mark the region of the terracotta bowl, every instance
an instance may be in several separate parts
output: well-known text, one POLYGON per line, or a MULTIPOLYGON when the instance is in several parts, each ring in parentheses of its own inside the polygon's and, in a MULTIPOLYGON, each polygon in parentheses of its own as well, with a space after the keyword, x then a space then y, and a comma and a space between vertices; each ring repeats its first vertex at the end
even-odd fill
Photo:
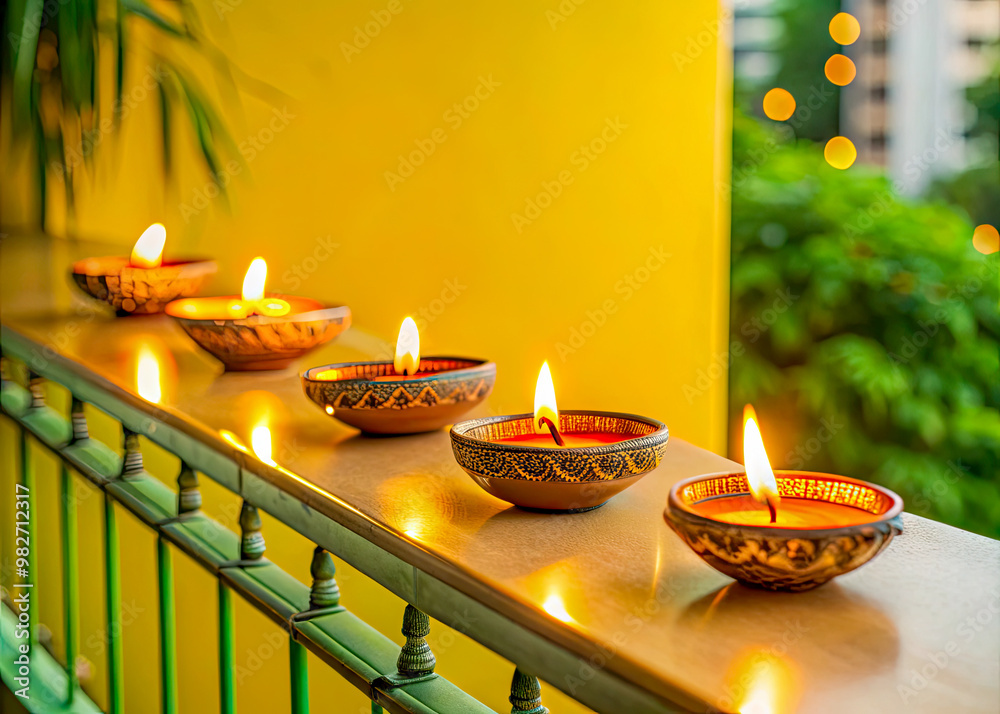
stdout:
POLYGON ((197 344, 223 362, 228 371, 242 371, 283 369, 310 350, 332 340, 351 325, 351 312, 347 306, 326 307, 314 299, 292 296, 281 296, 290 304, 292 311, 289 315, 274 317, 255 315, 241 319, 205 319, 199 315, 224 314, 226 307, 236 296, 230 297, 198 298, 174 301, 166 307, 165 312, 176 320, 184 330, 197 344))
POLYGON ((488 493, 525 509, 547 512, 583 512, 599 507, 615 495, 632 485, 659 464, 668 441, 668 429, 662 422, 644 417, 611 412, 561 411, 559 429, 564 434, 603 432, 627 435, 627 439, 611 444, 588 447, 549 448, 496 443, 501 439, 534 433, 532 414, 475 419, 456 424, 451 431, 453 452, 459 465, 488 493))
POLYGON ((160 313, 170 301, 195 295, 218 269, 215 261, 197 260, 165 262, 162 266, 155 268, 134 268, 129 266, 127 257, 86 258, 73 264, 71 274, 76 285, 89 296, 113 306, 119 315, 160 313))
POLYGON ((393 362, 341 363, 310 368, 300 376, 305 394, 336 419, 370 434, 408 434, 432 431, 454 422, 462 415, 483 401, 492 391, 496 376, 496 364, 481 360, 447 357, 425 357, 420 360, 417 374, 412 377, 401 377, 394 372, 393 362))
POLYGON ((745 473, 723 473, 704 475, 680 481, 671 489, 664 517, 668 525, 710 566, 746 585, 771 590, 797 592, 812 589, 865 564, 886 548, 894 536, 902 532, 901 514, 904 502, 897 494, 880 486, 844 476, 798 471, 775 471, 781 499, 803 499, 829 502, 858 509, 861 524, 822 529, 788 528, 739 525, 716 520, 696 512, 692 505, 721 497, 750 495, 745 473))

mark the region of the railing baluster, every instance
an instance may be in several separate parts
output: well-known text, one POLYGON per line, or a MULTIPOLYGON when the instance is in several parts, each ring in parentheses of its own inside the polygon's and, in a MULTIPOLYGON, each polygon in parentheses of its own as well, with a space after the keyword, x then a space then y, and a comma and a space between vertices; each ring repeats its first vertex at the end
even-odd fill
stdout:
MULTIPOLYGON (((71 705, 79 682, 76 672, 77 643, 79 639, 80 595, 79 551, 76 538, 76 493, 73 487, 73 476, 64 463, 60 471, 60 481, 62 505, 63 567, 63 605, 65 609, 66 677, 69 684, 66 694, 66 704, 71 705)), ((90 438, 83 402, 74 395, 70 408, 70 420, 73 426, 73 435, 69 443, 73 444, 90 438)))
POLYGON ((290 656, 291 706, 292 714, 309 714, 308 672, 307 651, 305 647, 294 640, 294 634, 289 632, 290 656))
MULTIPOLYGON (((108 633, 108 682, 109 714, 122 714, 124 710, 124 682, 121 605, 120 545, 114 501, 106 490, 104 496, 105 530, 106 588, 107 621, 108 633)), ((120 477, 125 478, 143 471, 143 463, 138 434, 122 425, 124 454, 120 477)))
POLYGON ((310 593, 310 610, 339 607, 340 599, 340 590, 335 578, 336 570, 331 554, 318 545, 314 551, 310 569, 313 580, 310 593))
POLYGON ((61 468, 61 513, 63 565, 64 631, 66 670, 68 680, 67 705, 73 704, 75 690, 78 684, 76 665, 78 634, 79 593, 78 586, 78 550, 76 537, 77 525, 76 503, 72 475, 64 464, 61 468))
POLYGON ((435 657, 425 638, 430 632, 429 619, 427 615, 413 606, 408 604, 405 609, 401 633, 406 637, 406 641, 397 660, 397 673, 399 677, 408 679, 423 677, 433 674, 436 663, 435 657))
POLYGON ((240 559, 247 561, 261 559, 266 549, 265 542, 261 532, 262 522, 257 508, 244 499, 242 506, 239 522, 241 527, 241 542, 240 559))
POLYGON ((178 479, 178 489, 177 512, 179 516, 198 511, 202 505, 202 498, 199 487, 199 484, 196 472, 189 466, 182 461, 181 469, 178 479))
POLYGON ((123 425, 124 455, 122 465, 122 476, 126 477, 143 472, 143 459, 140 446, 139 435, 123 425))
POLYGON ((105 535, 105 555, 108 659, 108 690, 109 714, 123 714, 123 661, 121 635, 121 597, 120 582, 119 541, 114 502, 110 495, 105 491, 104 496, 105 535))
POLYGON ((176 643, 176 629, 172 559, 167 541, 160 534, 157 541, 160 630, 161 664, 161 680, 162 714, 174 714, 177 710, 176 643))
MULTIPOLYGON (((67 705, 72 705, 78 681, 76 667, 78 640, 79 586, 78 573, 77 508, 73 477, 66 465, 62 464, 60 473, 61 495, 64 612, 65 626, 64 632, 67 680, 68 678, 67 705)), ((72 435, 71 444, 89 438, 83 402, 73 395, 71 406, 72 435)))
POLYGON ((235 714, 236 708, 236 695, 234 679, 235 669, 234 644, 234 619, 232 593, 220 579, 218 585, 219 615, 219 666, 220 688, 220 714, 235 714))
POLYGON ((512 680, 509 700, 512 705, 511 714, 548 714, 548 709, 542 705, 540 684, 536 677, 524 673, 516 667, 512 680))

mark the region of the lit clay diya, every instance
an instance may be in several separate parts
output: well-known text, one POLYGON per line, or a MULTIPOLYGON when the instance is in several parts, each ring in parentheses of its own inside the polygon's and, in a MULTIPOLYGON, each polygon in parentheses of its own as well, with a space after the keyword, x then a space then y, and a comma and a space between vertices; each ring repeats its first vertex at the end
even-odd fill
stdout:
POLYGON ((309 369, 301 375, 303 389, 308 397, 336 419, 370 434, 408 434, 432 431, 451 423, 484 400, 492 391, 496 376, 496 364, 487 361, 453 357, 419 357, 419 335, 412 319, 407 317, 401 326, 394 361, 330 364, 309 369))
POLYGON ((347 306, 328 307, 311 298, 292 296, 267 296, 264 291, 267 267, 263 259, 256 257, 248 270, 244 281, 242 297, 230 296, 185 299, 172 302, 165 309, 197 344, 223 362, 228 371, 241 371, 282 369, 312 349, 333 339, 351 325, 351 313, 347 306))
POLYGON ((119 315, 159 313, 171 301, 197 294, 206 282, 217 270, 216 262, 206 260, 181 260, 163 261, 162 255, 166 237, 165 227, 158 223, 150 226, 138 239, 130 256, 113 256, 83 259, 73 264, 71 274, 76 285, 89 296, 114 307, 119 315))
POLYGON ((671 489, 664 517, 671 528, 710 566, 746 585, 778 591, 807 591, 861 566, 879 554, 901 530, 902 498, 886 488, 853 478, 822 473, 771 470, 752 410, 748 408, 744 431, 745 473, 720 473, 697 476, 679 482, 671 489))
POLYGON ((451 431, 453 453, 458 463, 484 490, 500 499, 532 511, 573 513, 592 510, 635 483, 660 463, 668 440, 668 429, 663 423, 654 419, 622 413, 591 411, 558 411, 548 363, 542 367, 536 387, 534 413, 469 420, 455 425, 451 431))

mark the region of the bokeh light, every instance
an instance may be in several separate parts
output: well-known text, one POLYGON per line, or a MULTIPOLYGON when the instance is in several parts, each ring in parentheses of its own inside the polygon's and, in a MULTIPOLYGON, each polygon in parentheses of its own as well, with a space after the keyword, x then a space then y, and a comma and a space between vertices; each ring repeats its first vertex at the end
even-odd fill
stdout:
POLYGON ((841 136, 837 136, 829 140, 824 149, 824 156, 826 160, 832 167, 843 170, 849 168, 855 161, 857 157, 857 152, 855 147, 851 141, 845 137, 841 136))
POLYGON ((973 245, 978 252, 988 255, 1000 251, 1000 231, 995 227, 989 224, 982 224, 975 228, 973 236, 973 245))
POLYGON ((775 121, 784 121, 790 118, 794 112, 796 107, 796 103, 794 97, 786 90, 779 88, 774 88, 767 92, 763 100, 763 109, 766 116, 775 121))
POLYGON ((855 79, 857 72, 854 62, 849 58, 842 54, 835 54, 828 59, 825 66, 825 74, 828 80, 834 84, 840 86, 845 86, 851 83, 855 79))
POLYGON ((859 21, 853 16, 847 13, 841 12, 834 16, 829 25, 829 32, 834 41, 841 45, 848 45, 852 44, 859 38, 861 30, 859 21))

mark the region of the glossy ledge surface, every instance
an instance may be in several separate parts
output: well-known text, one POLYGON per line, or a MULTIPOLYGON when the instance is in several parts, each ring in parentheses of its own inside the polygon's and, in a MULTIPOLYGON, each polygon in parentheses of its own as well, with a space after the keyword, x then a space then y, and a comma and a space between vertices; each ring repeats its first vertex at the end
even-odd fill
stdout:
MULTIPOLYGON (((732 710, 746 691, 745 679, 761 657, 782 657, 800 694, 798 712, 995 712, 1000 694, 1000 543, 904 513, 904 532, 874 562, 816 590, 792 595, 746 589, 704 564, 662 521, 669 488, 680 479, 705 473, 740 470, 736 464, 673 437, 657 469, 599 510, 571 516, 525 513, 484 493, 455 463, 446 431, 388 439, 367 438, 335 423, 304 396, 296 373, 314 364, 368 360, 361 330, 352 330, 286 370, 260 374, 222 373, 222 366, 203 353, 165 316, 119 320, 83 311, 67 285, 65 269, 72 259, 96 253, 59 246, 56 254, 40 255, 47 244, 6 238, 0 268, 2 323, 128 390, 136 393, 134 351, 142 339, 161 345, 163 409, 200 429, 229 430, 245 441, 264 413, 270 419, 276 461, 301 479, 267 468, 254 469, 282 490, 337 520, 346 519, 344 504, 390 532, 389 549, 444 581, 471 592, 495 611, 596 662, 623 679, 654 692, 681 691, 708 706, 732 710), (946 657, 947 665, 921 681, 933 657, 946 657), (54 266, 48 275, 24 269, 37 259, 54 266)), ((683 425, 674 419, 674 430, 683 436, 683 425)))

